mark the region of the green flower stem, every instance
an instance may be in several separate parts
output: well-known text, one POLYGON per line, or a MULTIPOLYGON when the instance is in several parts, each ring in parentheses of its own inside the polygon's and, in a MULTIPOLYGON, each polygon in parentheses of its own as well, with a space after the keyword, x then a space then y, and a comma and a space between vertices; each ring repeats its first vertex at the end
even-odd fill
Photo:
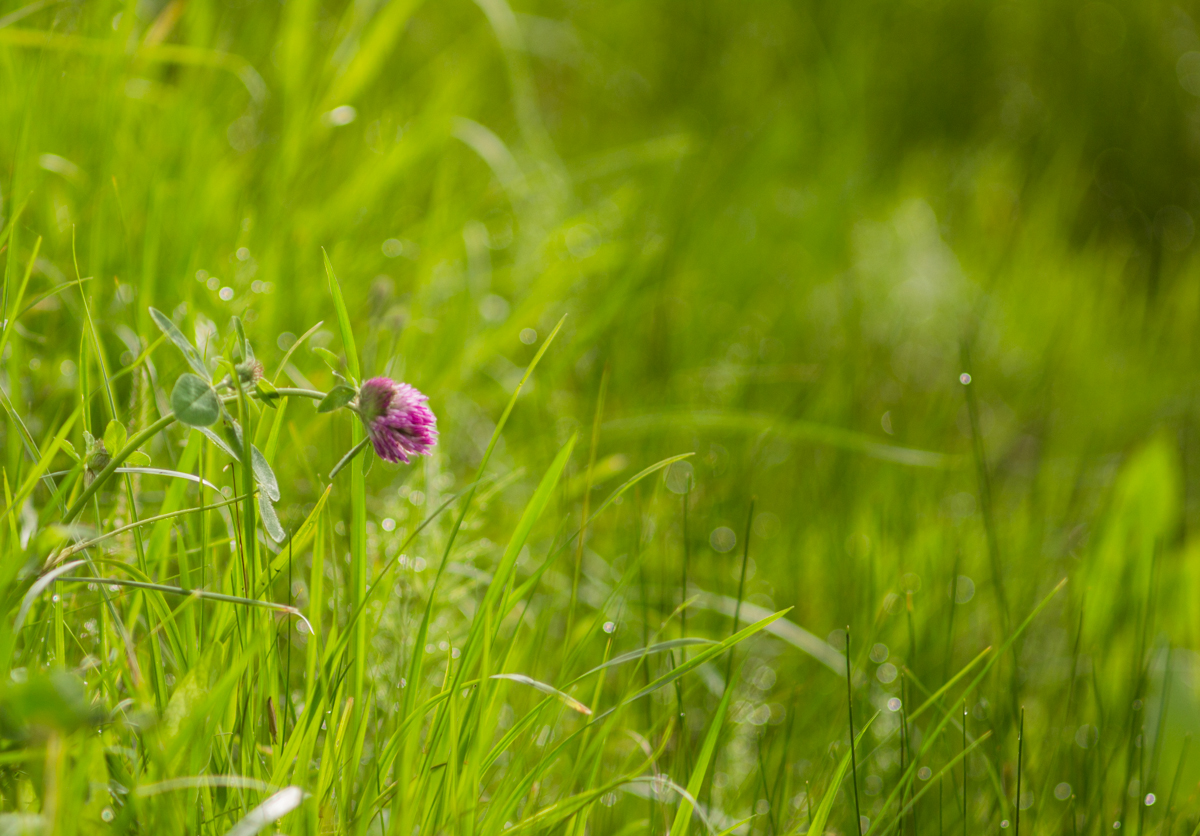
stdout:
MULTIPOLYGON (((63 523, 68 524, 78 516, 87 502, 124 462, 133 453, 144 443, 155 435, 173 424, 177 420, 174 412, 170 412, 130 438, 121 450, 112 454, 109 462, 83 491, 63 516, 63 523)), ((301 388, 279 388, 266 399, 278 397, 304 397, 320 401, 327 393, 301 388)), ((222 398, 223 403, 229 403, 236 399, 236 394, 222 398)), ((263 400, 263 395, 256 391, 250 395, 263 400)))

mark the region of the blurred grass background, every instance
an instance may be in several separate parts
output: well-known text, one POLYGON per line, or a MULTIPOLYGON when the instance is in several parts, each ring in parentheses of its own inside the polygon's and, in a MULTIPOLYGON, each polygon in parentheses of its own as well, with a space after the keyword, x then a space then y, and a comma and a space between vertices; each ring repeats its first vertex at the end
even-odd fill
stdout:
MULTIPOLYGON (((521 370, 563 313, 568 319, 505 431, 493 467, 514 479, 477 520, 463 564, 487 572, 539 476, 573 431, 582 435, 560 499, 562 528, 577 527, 597 395, 608 375, 596 455, 596 501, 642 466, 680 451, 697 455, 639 493, 638 507, 590 535, 580 599, 594 607, 632 549, 647 551, 642 591, 655 601, 654 627, 675 607, 685 538, 697 589, 734 595, 750 497, 756 497, 747 597, 838 646, 841 626, 853 625, 864 701, 900 694, 904 668, 932 690, 988 645, 997 647, 1062 577, 1072 581, 973 698, 972 722, 996 732, 978 769, 981 826, 1011 817, 1017 712, 1024 706, 1036 832, 1098 832, 1138 812, 1163 833, 1196 820, 1200 757, 1180 761, 1186 733, 1200 726, 1196 528, 1200 515, 1196 374, 1200 298, 1194 224, 1200 208, 1200 43, 1194 2, 824 2, 438 2, 43 2, 0 5, 0 215, 12 225, 4 276, 12 288, 40 235, 30 295, 74 278, 73 239, 112 370, 132 362, 153 332, 148 306, 175 313, 198 341, 240 315, 271 372, 296 336, 325 321, 311 344, 340 348, 320 256, 325 246, 342 279, 366 371, 407 380, 429 394, 444 436, 437 458, 412 469, 375 464, 368 475, 370 525, 399 522, 469 480, 521 370), (690 477, 688 529, 679 510, 690 477)), ((755 650, 771 721, 746 722, 723 772, 729 806, 761 814, 755 832, 784 832, 844 726, 844 680, 793 648, 755 650)), ((82 307, 76 292, 51 296, 21 319, 3 357, 5 391, 36 437, 48 437, 76 397, 82 307)), ((278 460, 284 521, 300 522, 349 440, 348 425, 295 417, 278 460)), ((565 563, 548 573, 540 608, 564 612, 572 574, 565 563)), ((316 356, 303 349, 286 377, 324 387, 333 382, 316 356)), ((865 815, 890 773, 890 763, 860 769, 865 815)), ((24 468, 20 436, 5 424, 7 473, 24 468)), ((154 356, 165 389, 181 364, 162 350, 154 356)), ((122 399, 136 413, 147 394, 127 385, 122 399)), ((634 816, 618 805, 595 833, 634 816)), ((555 656, 528 675, 556 681, 555 656)), ((640 638, 632 598, 621 628, 640 638)), ((442 633, 462 619, 448 606, 442 633)))

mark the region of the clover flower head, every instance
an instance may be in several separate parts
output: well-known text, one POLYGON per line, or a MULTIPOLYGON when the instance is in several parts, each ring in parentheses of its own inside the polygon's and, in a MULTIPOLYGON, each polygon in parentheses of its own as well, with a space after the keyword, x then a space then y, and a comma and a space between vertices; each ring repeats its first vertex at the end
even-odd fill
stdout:
POLYGON ((409 463, 412 456, 428 455, 437 442, 436 417, 427 404, 427 397, 412 386, 383 377, 375 377, 364 382, 358 394, 358 411, 376 453, 385 461, 409 463))
POLYGON ((264 373, 264 367, 262 363, 256 360, 238 363, 235 367, 239 380, 244 385, 252 385, 262 378, 264 373))

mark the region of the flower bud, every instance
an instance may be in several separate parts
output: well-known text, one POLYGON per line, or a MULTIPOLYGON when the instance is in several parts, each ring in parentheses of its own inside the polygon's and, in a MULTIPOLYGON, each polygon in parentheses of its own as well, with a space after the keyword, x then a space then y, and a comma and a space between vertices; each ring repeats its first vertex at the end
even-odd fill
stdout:
POLYGON ((252 385, 263 377, 264 369, 262 362, 256 360, 239 363, 235 367, 239 381, 243 385, 252 385))

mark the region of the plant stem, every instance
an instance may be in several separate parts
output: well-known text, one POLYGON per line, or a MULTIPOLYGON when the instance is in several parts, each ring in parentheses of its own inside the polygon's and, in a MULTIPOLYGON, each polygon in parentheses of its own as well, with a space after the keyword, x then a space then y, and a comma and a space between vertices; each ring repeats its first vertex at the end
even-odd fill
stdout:
POLYGON ((1020 828, 1021 793, 1022 773, 1023 751, 1023 740, 1024 708, 1022 707, 1020 717, 1018 735, 1018 753, 1017 774, 1016 797, 1016 806, 1014 818, 1014 836, 1019 836, 1020 828))
MULTIPOLYGON (((87 502, 124 462, 128 457, 150 438, 175 423, 177 419, 174 412, 169 412, 130 438, 122 449, 113 454, 110 461, 84 490, 63 516, 63 523, 68 524, 78 516, 87 502)), ((297 396, 320 400, 327 394, 313 390, 294 388, 278 389, 271 397, 297 396)), ((221 399, 227 403, 236 399, 236 394, 221 399)), ((261 393, 255 392, 250 395, 263 400, 261 393)))
POLYGON ((852 701, 851 643, 851 635, 850 626, 847 624, 845 646, 848 704, 852 773, 856 817, 855 822, 856 832, 861 836, 862 832, 862 821, 858 793, 856 755, 855 750, 852 701))

